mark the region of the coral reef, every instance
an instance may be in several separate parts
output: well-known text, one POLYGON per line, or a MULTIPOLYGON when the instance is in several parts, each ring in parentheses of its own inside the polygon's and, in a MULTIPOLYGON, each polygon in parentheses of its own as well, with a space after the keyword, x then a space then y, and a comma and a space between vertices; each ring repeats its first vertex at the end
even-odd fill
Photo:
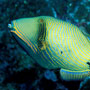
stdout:
POLYGON ((90 77, 87 77, 85 80, 80 83, 80 85, 79 90, 89 90, 90 88, 90 77))
POLYGON ((15 19, 27 17, 31 17, 45 15, 53 16, 54 17, 65 20, 66 21, 71 22, 74 24, 75 24, 80 27, 81 26, 85 27, 85 28, 90 35, 90 0, 0 0, 0 90, 73 90, 73 88, 76 90, 79 88, 81 90, 88 90, 90 89, 89 84, 90 86, 90 78, 88 78, 84 81, 80 82, 65 82, 61 80, 59 75, 58 70, 54 71, 50 70, 46 70, 42 68, 37 65, 33 65, 32 58, 31 59, 24 50, 18 45, 16 41, 11 38, 13 38, 9 31, 8 26, 8 25, 11 21, 15 19), (38 68, 33 68, 36 67, 38 68), (79 86, 80 83, 80 88, 79 86))

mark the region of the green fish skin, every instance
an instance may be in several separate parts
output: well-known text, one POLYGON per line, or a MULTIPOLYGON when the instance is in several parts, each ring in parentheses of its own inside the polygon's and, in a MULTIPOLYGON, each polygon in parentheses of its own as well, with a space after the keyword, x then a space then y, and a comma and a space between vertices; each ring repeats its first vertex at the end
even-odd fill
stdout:
POLYGON ((60 72, 61 76, 62 79, 65 80, 69 81, 70 80, 81 80, 88 76, 90 76, 90 43, 89 39, 85 35, 78 27, 68 22, 62 21, 64 20, 59 20, 52 17, 46 16, 38 16, 40 17, 27 18, 23 18, 15 20, 12 21, 10 28, 12 28, 11 32, 17 40, 25 49, 30 56, 33 57, 34 62, 38 63, 41 66, 48 69, 54 69, 61 68, 60 72), (66 76, 68 75, 72 75, 68 78, 66 76))

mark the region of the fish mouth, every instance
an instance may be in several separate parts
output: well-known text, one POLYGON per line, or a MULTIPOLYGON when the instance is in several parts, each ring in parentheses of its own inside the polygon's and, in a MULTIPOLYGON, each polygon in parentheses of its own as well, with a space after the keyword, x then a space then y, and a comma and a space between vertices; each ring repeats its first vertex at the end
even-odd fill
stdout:
POLYGON ((14 25, 12 20, 10 24, 8 24, 8 28, 10 29, 10 33, 11 32, 15 31, 14 25))
POLYGON ((9 27, 10 31, 14 37, 18 37, 23 40, 24 38, 23 34, 21 33, 19 29, 17 23, 16 25, 16 21, 11 21, 11 24, 8 24, 8 29, 9 27))

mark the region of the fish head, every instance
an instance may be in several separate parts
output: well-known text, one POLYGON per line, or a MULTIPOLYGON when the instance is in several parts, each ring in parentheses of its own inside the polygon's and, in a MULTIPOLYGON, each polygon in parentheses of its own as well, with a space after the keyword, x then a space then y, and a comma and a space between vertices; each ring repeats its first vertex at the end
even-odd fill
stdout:
POLYGON ((27 50, 30 50, 31 48, 35 53, 37 49, 36 50, 37 45, 38 31, 38 18, 33 18, 35 19, 31 18, 23 18, 21 19, 13 20, 10 25, 9 23, 8 26, 10 29, 10 31, 16 40, 21 46, 25 48, 25 50, 26 50, 29 52, 31 52, 27 50))

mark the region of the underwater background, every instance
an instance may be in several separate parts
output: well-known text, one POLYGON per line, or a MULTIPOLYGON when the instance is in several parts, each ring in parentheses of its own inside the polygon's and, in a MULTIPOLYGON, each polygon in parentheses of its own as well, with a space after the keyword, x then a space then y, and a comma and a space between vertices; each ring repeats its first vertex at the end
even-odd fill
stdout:
POLYGON ((68 22, 70 22, 78 26, 79 27, 84 27, 90 35, 90 0, 0 0, 0 90, 90 90, 90 77, 87 78, 83 81, 78 81, 66 82, 60 79, 60 75, 59 75, 58 71, 48 70, 42 68, 37 65, 35 65, 35 66, 31 64, 30 59, 31 59, 27 54, 17 43, 13 38, 9 30, 8 25, 11 21, 16 19, 29 17, 42 16, 42 15, 47 16, 52 16, 56 18, 64 20, 68 22))

